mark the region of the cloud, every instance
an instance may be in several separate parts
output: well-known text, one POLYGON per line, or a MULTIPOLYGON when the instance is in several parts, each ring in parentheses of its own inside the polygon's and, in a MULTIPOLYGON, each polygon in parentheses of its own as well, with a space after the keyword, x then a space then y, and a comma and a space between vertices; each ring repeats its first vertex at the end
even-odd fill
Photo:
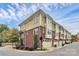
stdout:
POLYGON ((0 9, 0 14, 1 14, 0 18, 4 19, 9 18, 9 14, 7 13, 8 12, 3 9, 0 9))
MULTIPOLYGON (((78 32, 79 27, 76 25, 79 25, 78 21, 79 11, 78 13, 79 4, 70 4, 64 3, 66 4, 62 3, 64 4, 58 3, 48 3, 50 4, 45 3, 41 4, 43 3, 39 4, 41 3, 35 4, 37 3, 33 4, 29 4, 28 2, 28 4, 22 3, 24 4, 17 3, 13 3, 5 5, 8 7, 5 9, 2 7, 0 7, 0 17, 2 20, 7 22, 8 24, 9 22, 9 26, 11 22, 16 23, 18 27, 18 24, 25 20, 26 19, 35 12, 39 9, 41 9, 45 11, 47 13, 57 22, 62 25, 70 31, 72 32, 76 31, 74 32, 78 32)), ((17 27, 16 26, 15 23, 13 26, 17 27)), ((2 5, 4 5, 3 3, 2 5)))

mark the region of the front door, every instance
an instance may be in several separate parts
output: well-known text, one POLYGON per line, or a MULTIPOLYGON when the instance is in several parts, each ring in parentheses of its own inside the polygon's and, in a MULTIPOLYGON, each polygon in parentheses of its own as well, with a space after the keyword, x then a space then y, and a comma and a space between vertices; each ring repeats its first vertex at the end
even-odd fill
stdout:
POLYGON ((38 45, 38 28, 34 29, 34 49, 37 49, 38 45))

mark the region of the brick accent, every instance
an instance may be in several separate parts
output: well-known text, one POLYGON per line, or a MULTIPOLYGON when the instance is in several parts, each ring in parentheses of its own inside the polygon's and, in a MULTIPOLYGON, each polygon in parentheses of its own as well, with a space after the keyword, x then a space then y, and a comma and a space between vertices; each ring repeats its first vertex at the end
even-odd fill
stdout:
POLYGON ((25 40, 24 46, 26 47, 30 47, 28 48, 32 47, 33 49, 34 45, 34 39, 33 34, 33 30, 28 30, 30 31, 26 31, 24 34, 24 42, 25 40))
MULTIPOLYGON (((24 46, 26 47, 30 47, 28 48, 33 47, 34 47, 34 36, 33 32, 35 28, 28 31, 25 31, 24 34, 24 46)), ((36 28, 38 28, 38 37, 37 35, 38 39, 38 43, 36 44, 38 44, 38 48, 42 47, 41 46, 41 41, 40 39, 41 35, 44 39, 45 34, 45 30, 43 34, 43 30, 44 28, 40 26, 36 28)))

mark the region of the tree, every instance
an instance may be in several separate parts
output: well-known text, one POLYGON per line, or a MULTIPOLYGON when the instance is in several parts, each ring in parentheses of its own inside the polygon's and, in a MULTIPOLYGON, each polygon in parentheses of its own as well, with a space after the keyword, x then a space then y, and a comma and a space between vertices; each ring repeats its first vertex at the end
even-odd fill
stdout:
POLYGON ((15 43, 15 44, 18 43, 20 35, 18 30, 14 28, 14 29, 11 30, 11 35, 10 36, 12 44, 15 43))
POLYGON ((3 42, 2 38, 2 34, 0 32, 0 46, 2 46, 2 42, 3 42))
POLYGON ((3 40, 3 32, 9 30, 8 26, 4 24, 0 24, 0 46, 2 44, 3 40))
POLYGON ((8 26, 4 24, 0 24, 0 33, 1 33, 6 30, 9 30, 9 27, 8 26))
POLYGON ((3 33, 3 37, 5 44, 7 42, 11 42, 10 38, 11 40, 10 35, 11 37, 11 30, 7 30, 9 31, 4 31, 3 33))
POLYGON ((10 43, 11 41, 13 47, 13 43, 15 43, 15 44, 20 41, 19 40, 20 35, 18 30, 14 28, 13 29, 9 29, 9 30, 3 32, 2 35, 3 33, 3 37, 5 44, 6 42, 10 43))

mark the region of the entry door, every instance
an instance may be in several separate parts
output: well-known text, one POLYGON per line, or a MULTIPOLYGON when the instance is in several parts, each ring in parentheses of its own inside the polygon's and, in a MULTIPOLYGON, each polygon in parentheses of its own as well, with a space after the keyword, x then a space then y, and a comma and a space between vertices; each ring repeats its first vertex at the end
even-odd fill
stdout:
POLYGON ((34 49, 37 49, 38 45, 38 28, 34 29, 34 49))

